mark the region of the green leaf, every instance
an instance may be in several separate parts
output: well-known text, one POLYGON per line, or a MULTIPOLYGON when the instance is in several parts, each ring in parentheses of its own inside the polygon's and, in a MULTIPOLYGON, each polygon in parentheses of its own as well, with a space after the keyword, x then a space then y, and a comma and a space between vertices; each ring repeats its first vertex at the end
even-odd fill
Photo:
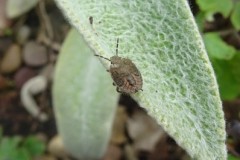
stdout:
POLYGON ((205 45, 209 56, 213 58, 227 60, 231 59, 235 54, 236 53, 236 49, 233 46, 229 45, 223 41, 219 35, 218 33, 213 32, 211 33, 205 33, 203 37, 204 39, 205 45))
MULTIPOLYGON (((193 159, 198 159, 202 160, 211 159, 225 160, 227 156, 225 142, 225 124, 218 88, 213 70, 208 58, 200 35, 186 0, 143 0, 139 1, 131 0, 124 1, 108 0, 70 0, 56 0, 60 8, 68 19, 70 23, 78 29, 82 34, 87 42, 96 53, 108 58, 115 55, 116 45, 116 39, 119 38, 119 56, 129 58, 135 63, 142 75, 143 79, 143 91, 136 94, 132 95, 148 112, 177 142, 181 146, 186 149, 193 159), (93 17, 93 24, 89 24, 89 17, 93 17)), ((65 80, 81 71, 80 67, 76 68, 72 63, 72 59, 65 59, 65 66, 68 66, 68 74, 59 75, 55 82, 65 80)), ((68 88, 72 88, 72 92, 76 94, 79 84, 74 83, 70 82, 63 85, 55 86, 55 94, 60 92, 60 86, 66 86, 68 83, 68 88)), ((63 95, 60 99, 54 99, 55 105, 60 104, 65 100, 63 95)), ((80 54, 76 54, 75 59, 80 59, 80 54)), ((104 61, 104 66, 108 68, 108 62, 104 61)), ((96 83, 92 88, 98 87, 96 83)), ((70 101, 75 101, 74 96, 70 101)), ((73 43, 79 45, 78 41, 73 43)), ((105 72, 103 69, 98 72, 105 72)), ((110 80, 108 85, 111 86, 110 80)), ((64 96, 68 95, 67 91, 64 96)), ((94 115, 101 117, 101 115, 94 115)))
POLYGON ((74 29, 69 34, 65 41, 58 60, 55 76, 55 79, 53 89, 53 95, 55 111, 59 132, 63 139, 64 144, 67 150, 75 156, 84 159, 100 159, 105 152, 111 132, 111 127, 117 104, 118 98, 118 94, 112 84, 112 80, 109 75, 96 58, 91 50, 83 39, 74 29))
POLYGON ((220 0, 222 1, 216 0, 198 0, 196 1, 202 11, 207 12, 205 13, 209 15, 211 14, 220 13, 226 18, 228 17, 233 7, 233 3, 232 0, 220 0))
POLYGON ((211 60, 215 71, 216 73, 219 86, 220 90, 221 98, 224 100, 234 100, 240 93, 240 70, 237 68, 240 68, 240 53, 238 53, 230 60, 221 60, 213 59, 211 60))
POLYGON ((10 138, 6 137, 3 137, 1 141, 0 148, 0 150, 3 150, 7 152, 12 150, 16 149, 19 144, 21 140, 21 138, 17 136, 15 136, 10 138))
POLYGON ((41 141, 35 137, 34 136, 31 136, 27 137, 24 141, 22 145, 22 147, 26 148, 31 155, 32 157, 42 155, 45 149, 45 144, 41 141))
POLYGON ((240 30, 240 2, 236 2, 235 6, 234 4, 234 9, 231 15, 231 21, 233 25, 235 28, 235 29, 240 30))
POLYGON ((26 148, 21 147, 17 149, 17 151, 16 149, 12 155, 11 153, 11 158, 8 159, 11 160, 32 160, 31 156, 29 152, 26 148))
POLYGON ((6 160, 4 159, 9 160, 7 159, 13 160, 17 160, 16 158, 18 155, 18 146, 21 140, 21 138, 17 136, 15 136, 10 138, 6 137, 2 138, 0 145, 0 159, 2 160, 6 160))
POLYGON ((240 160, 240 158, 238 157, 236 157, 230 154, 228 154, 228 160, 240 160))
POLYGON ((16 148, 8 152, 2 152, 0 149, 0 159, 3 160, 32 160, 31 156, 30 155, 26 149, 24 148, 16 148))
POLYGON ((195 17, 196 22, 200 31, 202 32, 204 28, 205 18, 205 13, 203 12, 198 12, 196 16, 195 17))

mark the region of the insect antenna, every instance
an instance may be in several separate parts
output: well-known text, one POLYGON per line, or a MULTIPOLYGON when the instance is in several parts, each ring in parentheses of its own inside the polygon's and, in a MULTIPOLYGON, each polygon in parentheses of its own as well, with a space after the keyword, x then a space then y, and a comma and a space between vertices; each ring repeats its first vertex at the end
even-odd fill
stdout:
POLYGON ((111 62, 111 60, 107 58, 100 55, 95 54, 94 56, 96 56, 102 58, 111 62))
POLYGON ((118 56, 118 50, 119 38, 117 38, 116 51, 116 56, 118 56))

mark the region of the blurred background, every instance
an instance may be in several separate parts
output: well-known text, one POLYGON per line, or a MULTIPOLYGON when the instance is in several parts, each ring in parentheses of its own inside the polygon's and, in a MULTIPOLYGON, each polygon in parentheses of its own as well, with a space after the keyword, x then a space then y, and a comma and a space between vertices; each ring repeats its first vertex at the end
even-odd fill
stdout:
MULTIPOLYGON (((54 68, 60 48, 70 28, 71 28, 62 15, 52 0, 0 0, 0 160, 74 160, 63 148, 60 138, 58 137, 52 104, 51 88, 54 68), (46 76, 46 81, 35 79, 40 75, 46 76)), ((228 156, 228 160, 240 160, 240 0, 189 0, 190 6, 203 38, 207 51, 215 72, 219 86, 226 122, 228 156)), ((185 160, 190 159, 184 150, 179 147, 172 138, 168 136, 146 112, 133 100, 130 97, 122 95, 120 99, 114 123, 111 139, 106 153, 102 160, 185 160)))

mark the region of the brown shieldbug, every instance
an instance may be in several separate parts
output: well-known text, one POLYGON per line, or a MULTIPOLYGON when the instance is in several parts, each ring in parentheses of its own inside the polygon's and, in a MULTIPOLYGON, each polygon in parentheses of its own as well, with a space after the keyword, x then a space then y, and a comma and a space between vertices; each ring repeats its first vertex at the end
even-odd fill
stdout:
POLYGON ((117 39, 116 51, 116 55, 109 58, 111 59, 98 55, 94 55, 102 58, 103 58, 111 62, 110 68, 106 71, 110 72, 112 78, 114 82, 113 84, 117 86, 117 91, 124 94, 132 94, 137 92, 140 90, 142 90, 142 77, 139 71, 135 65, 130 59, 124 58, 118 56, 118 45, 119 39, 117 39))

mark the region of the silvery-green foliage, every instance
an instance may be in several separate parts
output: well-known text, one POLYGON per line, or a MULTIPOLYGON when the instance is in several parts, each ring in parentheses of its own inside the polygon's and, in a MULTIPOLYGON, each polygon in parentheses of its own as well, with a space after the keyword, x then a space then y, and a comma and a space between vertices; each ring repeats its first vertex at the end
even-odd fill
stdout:
POLYGON ((85 160, 98 159, 105 153, 109 138, 111 135, 111 129, 119 95, 115 92, 115 88, 111 85, 112 81, 107 72, 104 71, 104 68, 98 60, 94 57, 92 52, 78 32, 74 30, 72 30, 67 37, 60 52, 56 68, 56 72, 54 78, 53 93, 54 109, 59 133, 63 140, 66 149, 74 156, 85 160))
MULTIPOLYGON (((148 112, 177 142, 181 146, 189 153, 192 158, 204 160, 211 159, 226 159, 225 132, 225 123, 223 115, 222 106, 219 96, 218 88, 212 67, 207 56, 203 43, 188 4, 186 0, 129 0, 125 1, 117 0, 56 0, 57 4, 71 24, 81 33, 88 44, 96 53, 105 57, 115 56, 116 41, 119 37, 119 56, 125 57, 130 59, 135 63, 142 75, 143 79, 143 91, 138 93, 133 96, 148 112), (89 21, 89 17, 94 18, 92 26, 89 21)), ((107 69, 108 61, 101 60, 107 69)), ((74 88, 75 84, 69 83, 69 87, 74 88)), ((103 68, 101 72, 105 72, 103 68)))

